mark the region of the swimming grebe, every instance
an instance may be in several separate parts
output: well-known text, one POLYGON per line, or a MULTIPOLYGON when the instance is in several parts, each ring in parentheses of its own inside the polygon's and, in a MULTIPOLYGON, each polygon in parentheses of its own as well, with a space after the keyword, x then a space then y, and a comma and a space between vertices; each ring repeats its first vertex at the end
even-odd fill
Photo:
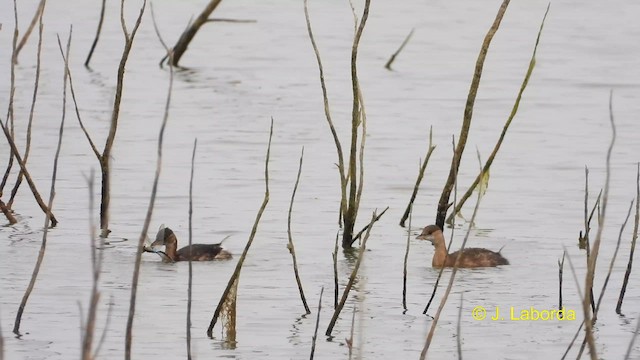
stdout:
MULTIPOLYGON (((436 225, 429 225, 423 229, 422 233, 416 239, 428 240, 435 246, 435 252, 432 262, 432 266, 436 268, 447 267, 454 267, 459 251, 449 254, 446 247, 445 240, 442 230, 436 225)), ((508 260, 501 255, 500 252, 495 252, 487 249, 479 248, 467 248, 462 251, 462 255, 457 266, 461 268, 492 267, 502 265, 509 265, 508 260)))
POLYGON ((184 261, 206 261, 231 259, 232 255, 221 247, 221 243, 215 244, 193 244, 177 250, 177 237, 171 229, 161 226, 157 234, 156 239, 149 247, 145 246, 144 251, 159 253, 151 249, 160 246, 165 246, 165 252, 158 252, 163 255, 163 261, 167 262, 184 261))

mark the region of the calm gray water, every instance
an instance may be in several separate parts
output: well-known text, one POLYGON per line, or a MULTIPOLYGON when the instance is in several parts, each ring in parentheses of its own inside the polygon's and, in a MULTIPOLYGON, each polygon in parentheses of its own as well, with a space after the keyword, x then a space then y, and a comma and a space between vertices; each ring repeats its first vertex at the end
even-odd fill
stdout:
MULTIPOLYGON (((177 72, 152 233, 162 222, 175 230, 182 243, 187 242, 189 161, 194 138, 198 138, 194 198, 194 242, 212 243, 232 234, 225 247, 238 255, 243 249, 264 193, 263 170, 270 116, 275 120, 270 177, 271 199, 242 272, 238 292, 237 348, 229 349, 221 340, 219 326, 212 341, 204 333, 236 261, 194 264, 193 309, 193 347, 196 358, 295 359, 309 356, 320 287, 326 287, 319 333, 327 327, 333 302, 332 253, 339 197, 335 149, 325 120, 315 59, 306 32, 302 1, 238 1, 222 2, 216 17, 257 20, 249 24, 214 23, 204 26, 181 62, 190 70, 177 72), (306 147, 304 165, 293 216, 293 230, 301 275, 313 314, 305 318, 291 269, 291 258, 285 246, 287 209, 302 146, 306 147)), ((475 321, 470 314, 474 306, 549 309, 558 307, 557 263, 565 246, 584 285, 584 253, 577 248, 577 235, 582 226, 584 165, 591 168, 592 200, 604 183, 605 156, 611 133, 608 121, 608 95, 612 88, 618 137, 613 153, 610 197, 596 282, 597 297, 612 256, 620 225, 635 194, 635 172, 640 152, 637 117, 640 110, 639 3, 618 0, 611 2, 553 2, 538 51, 537 66, 509 134, 491 170, 491 179, 467 246, 501 248, 512 265, 501 269, 461 270, 437 328, 429 356, 436 359, 456 358, 456 324, 458 309, 462 305, 462 347, 465 358, 560 358, 581 320, 579 293, 569 271, 565 270, 564 305, 578 312, 577 321, 475 321)), ((346 358, 352 306, 357 305, 355 344, 363 358, 418 358, 432 319, 421 314, 438 272, 430 267, 432 246, 412 239, 408 283, 408 312, 403 314, 401 302, 403 258, 407 232, 396 224, 405 208, 433 125, 435 150, 416 203, 412 237, 434 219, 436 204, 449 167, 451 135, 458 134, 466 96, 480 45, 501 1, 374 1, 359 53, 359 69, 368 118, 365 186, 358 227, 363 226, 373 209, 391 207, 372 232, 358 282, 330 341, 320 335, 315 358, 324 359, 346 358), (417 30, 390 73, 382 66, 413 27, 417 30)), ((89 304, 90 272, 88 193, 85 178, 98 165, 69 107, 54 208, 61 225, 50 231, 46 258, 23 319, 21 340, 10 335, 17 307, 28 282, 40 245, 44 218, 24 185, 14 207, 21 222, 0 228, 0 318, 6 359, 70 359, 80 354, 80 321, 89 304)), ((126 85, 113 158, 111 237, 130 239, 104 251, 98 332, 103 329, 109 304, 113 312, 100 358, 109 359, 122 357, 135 247, 146 211, 155 167, 156 143, 168 85, 168 71, 156 67, 163 53, 146 13, 127 68, 126 85)), ((93 38, 99 10, 99 1, 49 2, 46 9, 42 75, 29 168, 41 191, 47 195, 62 103, 62 63, 54 35, 65 38, 70 24, 74 31, 71 65, 82 116, 99 146, 103 146, 111 110, 117 65, 122 47, 117 1, 109 1, 104 31, 89 72, 81 66, 93 38)), ((476 147, 486 159, 500 133, 524 76, 546 1, 512 2, 489 51, 459 178, 464 190, 477 173, 476 147)), ((188 264, 162 264, 157 257, 146 255, 143 260, 134 328, 134 358, 184 358, 188 264)), ((347 1, 310 1, 311 18, 324 63, 334 120, 345 145, 348 140, 351 105, 349 62, 354 21, 347 1)), ((603 303, 595 334, 600 357, 622 359, 638 319, 640 288, 637 265, 632 274, 624 305, 626 317, 617 317, 614 310, 628 256, 632 225, 627 227, 603 303)), ((16 125, 18 141, 23 145, 34 76, 36 33, 22 52, 16 72, 16 125)), ((192 15, 200 11, 207 1, 156 0, 153 5, 163 34, 172 44, 192 15)), ((11 37, 13 26, 12 1, 1 1, 0 103, 4 110, 8 104, 11 37)), ((20 0, 20 29, 26 28, 38 1, 20 0)), ((353 266, 340 252, 338 259, 343 286, 353 266)), ((125 8, 131 29, 140 2, 129 0, 125 8)), ((456 231, 454 248, 460 247, 464 231, 456 231)), ((444 289, 440 290, 430 314, 434 315, 444 289)), ((0 154, 8 153, 6 142, 0 140, 0 154)), ((473 201, 462 212, 470 218, 473 201)), ((640 344, 635 345, 633 356, 640 357, 640 344)))

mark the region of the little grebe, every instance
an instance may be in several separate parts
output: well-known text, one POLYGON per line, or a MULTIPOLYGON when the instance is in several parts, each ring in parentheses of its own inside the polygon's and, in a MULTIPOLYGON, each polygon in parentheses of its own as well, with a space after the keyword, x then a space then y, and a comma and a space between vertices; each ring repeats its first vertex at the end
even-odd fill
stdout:
MULTIPOLYGON (((449 254, 446 247, 445 240, 442 230, 436 225, 429 225, 423 229, 422 233, 416 239, 428 240, 435 246, 435 252, 432 262, 432 266, 436 268, 447 267, 454 267, 455 263, 460 251, 449 254)), ((500 252, 495 252, 487 249, 479 248, 468 248, 463 250, 457 267, 462 268, 491 267, 502 265, 509 265, 508 260, 501 255, 500 252)))
POLYGON ((145 246, 144 251, 159 253, 151 249, 160 246, 165 246, 165 252, 160 252, 163 256, 163 261, 167 262, 184 261, 207 261, 231 259, 232 255, 221 247, 221 243, 215 244, 193 244, 177 250, 177 237, 171 229, 161 226, 155 240, 150 246, 150 248, 145 246))

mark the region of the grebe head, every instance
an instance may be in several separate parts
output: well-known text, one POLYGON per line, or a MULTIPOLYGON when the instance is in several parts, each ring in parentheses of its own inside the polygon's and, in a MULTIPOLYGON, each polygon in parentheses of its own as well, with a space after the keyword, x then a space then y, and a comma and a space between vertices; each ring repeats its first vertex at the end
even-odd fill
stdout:
POLYGON ((416 237, 416 239, 425 240, 429 240, 427 241, 433 242, 434 238, 434 233, 435 233, 442 230, 436 225, 429 225, 424 228, 421 234, 416 237))
POLYGON ((163 225, 161 225, 157 234, 155 240, 151 245, 151 248, 159 247, 161 246, 165 246, 170 242, 175 241, 175 235, 171 229, 166 227, 163 225))

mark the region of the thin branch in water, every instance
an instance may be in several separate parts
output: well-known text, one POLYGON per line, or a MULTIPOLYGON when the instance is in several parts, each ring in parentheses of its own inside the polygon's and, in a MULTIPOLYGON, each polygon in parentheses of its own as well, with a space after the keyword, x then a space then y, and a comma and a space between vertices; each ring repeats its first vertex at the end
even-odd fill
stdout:
MULTIPOLYGON (((469 237, 472 228, 470 225, 465 236, 452 270, 449 282, 432 323, 426 339, 425 345, 420 356, 420 360, 424 360, 425 359, 433 338, 438 321, 453 286, 459 263, 469 237)), ((477 201, 473 211, 470 223, 473 224, 477 214, 482 197, 482 191, 478 191, 477 201)), ((482 167, 479 151, 477 155, 479 166, 482 167)))
POLYGON ((100 37, 101 32, 104 19, 106 4, 106 0, 102 0, 101 10, 97 28, 95 37, 90 49, 90 50, 84 63, 85 67, 89 68, 89 64, 100 37))
POLYGON ((294 187, 292 194, 288 213, 287 230, 288 238, 288 242, 287 247, 292 257, 294 273, 299 292, 306 314, 311 314, 310 310, 305 297, 297 265, 296 255, 291 230, 291 216, 293 208, 293 204, 299 183, 302 167, 304 154, 304 148, 303 146, 301 153, 297 175, 294 187))
POLYGON ((375 211, 374 211, 370 222, 365 235, 362 241, 359 251, 357 260, 348 282, 343 292, 340 302, 335 310, 327 329, 325 333, 326 336, 330 336, 341 311, 345 304, 358 272, 360 265, 363 260, 366 247, 366 243, 369 237, 372 228, 377 216, 375 211))
POLYGON ((403 314, 407 312, 406 294, 407 292, 408 259, 410 250, 411 231, 412 219, 412 206, 410 203, 409 208, 409 226, 407 230, 407 234, 406 249, 404 258, 403 275, 403 287, 402 296, 403 314))
POLYGON ((462 291, 461 290, 460 297, 460 305, 458 311, 457 323, 456 330, 457 333, 456 338, 457 348, 458 360, 462 360, 462 350, 461 329, 461 321, 463 305, 463 296, 464 292, 462 291))
POLYGON ((640 332, 640 318, 637 322, 637 324, 630 341, 624 358, 625 360, 630 359, 630 355, 632 350, 634 346, 635 341, 637 337, 640 332))
POLYGON ((559 284, 559 303, 558 308, 559 310, 563 308, 563 298, 562 294, 563 290, 563 269, 565 260, 566 252, 567 251, 563 251, 563 253, 562 260, 558 260, 558 264, 559 284))
POLYGON ((392 71, 391 67, 396 58, 404 48, 407 44, 411 38, 414 32, 415 28, 412 28, 411 30, 395 53, 393 53, 387 62, 384 67, 388 70, 392 71))
POLYGON ((338 243, 339 236, 339 232, 336 233, 336 234, 334 250, 332 254, 333 265, 334 279, 334 309, 337 309, 338 304, 339 292, 339 283, 337 263, 338 243))
POLYGON ((509 4, 510 0, 504 0, 498 11, 495 20, 485 36, 482 46, 476 62, 474 73, 466 102, 463 119, 463 122, 458 140, 456 151, 453 157, 449 174, 438 204, 436 219, 436 225, 443 229, 445 224, 446 214, 449 207, 449 199, 453 186, 455 175, 458 169, 466 143, 472 118, 475 101, 479 86, 484 64, 489 46, 495 34, 498 30, 503 17, 509 4))
POLYGON ((320 317, 322 305, 322 298, 324 289, 324 285, 321 289, 318 305, 318 309, 315 327, 314 332, 314 334, 312 338, 312 344, 310 356, 310 360, 314 360, 315 349, 318 331, 319 327, 320 317))
POLYGON ((36 10, 36 12, 23 36, 18 44, 16 48, 15 55, 13 60, 16 65, 18 62, 18 56, 21 50, 25 45, 36 24, 42 16, 46 4, 46 0, 41 0, 36 10))
MULTIPOLYGON (((162 122, 159 132, 158 139, 156 168, 149 203, 142 230, 137 245, 134 269, 133 273, 128 316, 127 321, 125 339, 125 359, 130 360, 132 343, 133 324, 136 306, 137 290, 142 254, 153 212, 162 165, 163 142, 165 129, 168 121, 172 95, 173 85, 173 71, 170 70, 167 94, 162 122)), ((127 29, 123 29, 127 38, 125 47, 129 49, 124 51, 121 63, 122 72, 123 71, 134 37, 140 23, 146 4, 145 0, 139 14, 131 36, 127 36, 126 30, 127 29)), ((119 99, 114 106, 114 113, 111 124, 114 136, 115 134, 114 122, 117 123, 117 112, 116 108, 119 108, 119 99)), ((101 205, 101 228, 104 236, 104 224, 103 211, 104 202, 101 205)), ((111 145, 105 146, 105 151, 102 156, 101 164, 103 164, 105 156, 110 150, 113 140, 112 138, 111 145)), ((102 167, 103 183, 103 190, 104 192, 105 169, 106 168, 102 167)), ((118 85, 122 86, 123 78, 120 78, 120 69, 118 85)), ((121 14, 123 27, 124 28, 124 23, 123 14, 121 14)), ((118 96, 118 92, 121 96, 121 87, 120 92, 116 91, 118 96)), ((107 169, 107 182, 108 180, 108 167, 107 169)), ((102 193, 104 199, 105 193, 102 193)))
MULTIPOLYGON (((14 20, 15 23, 12 42, 12 50, 10 72, 10 92, 6 124, 2 125, 4 131, 6 126, 10 128, 10 135, 11 139, 8 139, 10 143, 14 140, 15 131, 14 128, 14 107, 15 85, 15 76, 16 58, 17 50, 16 52, 18 33, 18 22, 17 1, 13 0, 14 20)), ((2 194, 13 166, 14 156, 16 155, 16 151, 12 148, 10 151, 9 159, 5 173, 0 184, 0 194, 2 194)), ((6 130, 4 134, 8 134, 6 130)))
POLYGON ((189 269, 188 282, 188 299, 187 304, 186 327, 186 334, 187 356, 188 360, 192 360, 191 345, 191 325, 192 327, 191 318, 192 296, 192 278, 193 274, 192 265, 192 229, 193 207, 193 183, 195 164, 195 159, 197 144, 197 137, 194 142, 193 151, 191 162, 191 173, 189 187, 189 256, 188 265, 189 269))
POLYGON ((345 172, 344 157, 342 147, 332 120, 329 104, 328 94, 324 77, 324 71, 319 51, 312 31, 311 26, 308 8, 308 0, 304 0, 304 11, 308 34, 315 54, 319 70, 319 75, 323 98, 325 116, 331 132, 336 148, 338 159, 338 168, 340 177, 341 197, 339 216, 339 223, 342 227, 342 219, 346 212, 347 205, 346 200, 346 196, 347 180, 345 172))
MULTIPOLYGON (((113 296, 111 296, 109 302, 104 328, 101 336, 92 356, 92 359, 97 359, 101 349, 106 339, 106 335, 109 328, 112 315, 113 308, 114 302, 113 296)), ((106 241, 102 237, 99 242, 103 243, 106 241)), ((95 239, 95 234, 94 237, 95 239)))
MULTIPOLYGON (((39 83, 41 64, 41 56, 43 28, 44 27, 43 22, 44 7, 46 3, 46 0, 42 0, 41 3, 42 7, 42 11, 40 11, 38 16, 39 22, 38 39, 36 61, 36 67, 33 93, 28 122, 27 129, 24 159, 25 164, 27 163, 30 151, 32 127, 35 106, 39 87, 39 83)), ((23 179, 24 173, 20 171, 17 178, 11 193, 9 201, 7 205, 11 209, 15 198, 15 197, 23 179)))
POLYGON ((585 335, 589 349, 591 360, 597 360, 597 352, 593 332, 593 324, 589 305, 591 301, 591 295, 589 291, 593 286, 596 267, 605 219, 608 200, 611 168, 611 157, 616 138, 616 130, 612 103, 613 91, 611 91, 609 98, 609 118, 612 130, 612 138, 607 152, 606 163, 606 172, 605 183, 602 201, 602 208, 601 213, 598 219, 598 228, 589 259, 585 283, 585 289, 586 293, 583 305, 583 309, 585 321, 585 335))
POLYGON ((432 141, 432 127, 430 127, 429 138, 429 145, 428 150, 426 156, 419 169, 419 171, 413 191, 408 204, 402 217, 399 223, 401 227, 404 227, 410 211, 415 200, 428 163, 431 156, 436 147, 432 141))
POLYGON ((640 220, 640 162, 637 165, 637 175, 636 182, 637 182, 635 218, 634 227, 633 231, 628 263, 626 269, 616 308, 616 313, 621 316, 621 309, 629 278, 631 272, 636 242, 638 237, 639 224, 640 220))
MULTIPOLYGON (((13 333, 18 336, 21 336, 20 331, 20 327, 23 313, 29 298, 34 288, 45 254, 47 242, 47 238, 50 222, 52 222, 50 211, 45 214, 44 229, 41 245, 31 279, 20 303, 14 324, 13 333)), ((51 209, 55 195, 55 187, 57 176, 58 162, 61 149, 66 113, 66 97, 68 60, 64 65, 62 112, 58 136, 58 140, 53 165, 50 192, 47 209, 51 209)), ((71 27, 66 47, 67 57, 70 51, 72 31, 71 27)), ((24 164, 18 157, 17 150, 16 155, 22 168, 24 164)), ((60 47, 62 46, 58 37, 58 42, 60 47)), ((3 128, 6 135, 6 128, 3 128)))
MULTIPOLYGON (((356 236, 353 237, 351 244, 352 244, 356 241, 361 238, 362 234, 370 228, 373 224, 371 223, 369 223, 362 229, 358 232, 356 236)), ((375 217, 374 222, 374 223, 378 221, 386 212, 389 208, 388 205, 382 212, 375 217)))
POLYGON ((539 28, 530 62, 525 76, 521 84, 521 86, 509 116, 504 126, 500 136, 486 162, 474 181, 467 191, 462 197, 457 205, 447 219, 450 224, 452 218, 459 212, 466 201, 481 181, 484 175, 488 173, 493 162, 504 140, 508 130, 513 120, 517 113, 522 96, 527 86, 536 64, 536 54, 543 28, 550 6, 550 2, 547 7, 539 28))
POLYGON ((172 66, 178 66, 180 59, 186 51, 189 45, 202 25, 204 25, 213 11, 217 8, 221 1, 222 0, 211 0, 205 8, 200 14, 181 35, 171 51, 173 55, 169 60, 169 64, 172 66))
POLYGON ((232 275, 230 278, 228 283, 215 310, 211 321, 207 331, 207 336, 211 338, 213 337, 212 331, 221 313, 223 306, 233 287, 238 285, 237 284, 243 264, 257 232, 260 220, 269 201, 270 194, 269 189, 269 164, 272 138, 273 134, 273 117, 271 121, 267 151, 265 161, 265 169, 264 173, 265 177, 265 194, 260 209, 259 209, 247 243, 232 275))

